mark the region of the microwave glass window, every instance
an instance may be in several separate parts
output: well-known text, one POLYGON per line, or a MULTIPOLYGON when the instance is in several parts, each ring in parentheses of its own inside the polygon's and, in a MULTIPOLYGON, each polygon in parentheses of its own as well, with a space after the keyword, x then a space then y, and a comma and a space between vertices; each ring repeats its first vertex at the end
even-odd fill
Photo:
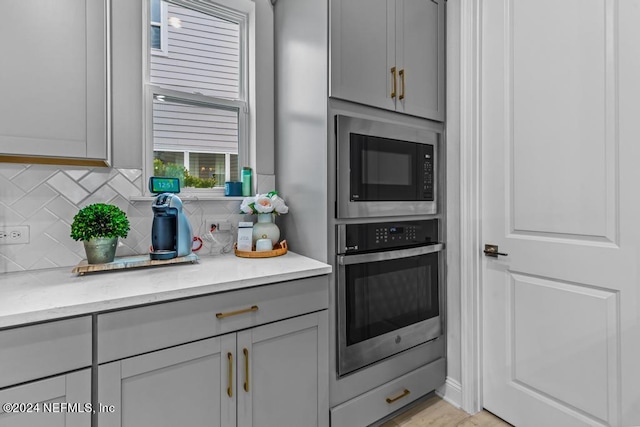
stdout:
POLYGON ((346 272, 346 328, 347 345, 352 345, 437 316, 439 312, 437 282, 437 255, 431 254, 396 260, 352 265, 348 266, 346 272))
POLYGON ((368 185, 390 185, 405 186, 412 185, 413 167, 413 160, 410 154, 373 150, 362 150, 362 183, 368 185))

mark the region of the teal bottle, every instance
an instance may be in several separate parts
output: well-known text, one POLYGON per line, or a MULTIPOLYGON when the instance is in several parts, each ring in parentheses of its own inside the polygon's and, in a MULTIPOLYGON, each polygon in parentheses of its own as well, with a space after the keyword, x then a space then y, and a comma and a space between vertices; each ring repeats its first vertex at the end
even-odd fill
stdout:
POLYGON ((243 167, 241 175, 242 189, 242 195, 245 196, 251 196, 252 190, 251 192, 252 187, 251 185, 252 175, 252 171, 250 167, 243 167))

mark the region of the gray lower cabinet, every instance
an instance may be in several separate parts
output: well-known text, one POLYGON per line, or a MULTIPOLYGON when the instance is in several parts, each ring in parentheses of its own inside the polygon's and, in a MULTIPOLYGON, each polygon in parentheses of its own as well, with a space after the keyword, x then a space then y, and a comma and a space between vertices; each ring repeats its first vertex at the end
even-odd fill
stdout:
POLYGON ((2 330, 0 334, 0 427, 90 427, 92 411, 91 402, 91 372, 92 348, 91 337, 92 325, 90 316, 82 317, 2 330))
POLYGON ((191 426, 250 427, 310 426, 329 425, 320 407, 325 399, 326 356, 327 310, 313 313, 241 331, 173 347, 100 365, 98 373, 98 400, 102 405, 115 405, 116 412, 103 412, 99 414, 99 427, 141 426, 170 427, 180 425, 191 426))
POLYGON ((239 359, 237 418, 239 427, 273 427, 286 426, 307 427, 328 426, 328 410, 322 406, 328 397, 326 382, 328 378, 326 341, 328 324, 327 310, 243 331, 237 334, 237 351, 239 359))
POLYGON ((235 424, 235 411, 234 398, 226 395, 227 362, 226 354, 232 350, 235 354, 235 336, 227 335, 154 352, 102 365, 98 369, 98 401, 104 405, 114 405, 116 412, 100 412, 98 421, 100 427, 132 426, 208 426, 217 427, 235 424))
POLYGON ((0 409, 0 426, 5 427, 90 427, 93 408, 91 404, 91 369, 87 368, 82 370, 45 379, 5 389, 0 391, 0 401, 3 405, 0 409), (3 408, 6 403, 12 404, 7 408, 3 408), (9 412, 4 411, 9 408, 9 412))
POLYGON ((98 413, 99 427, 147 426, 162 427, 184 426, 259 427, 327 427, 329 423, 328 389, 328 279, 325 275, 229 292, 171 301, 97 315, 96 335, 98 374, 98 401, 103 405, 114 405, 115 411, 98 413))

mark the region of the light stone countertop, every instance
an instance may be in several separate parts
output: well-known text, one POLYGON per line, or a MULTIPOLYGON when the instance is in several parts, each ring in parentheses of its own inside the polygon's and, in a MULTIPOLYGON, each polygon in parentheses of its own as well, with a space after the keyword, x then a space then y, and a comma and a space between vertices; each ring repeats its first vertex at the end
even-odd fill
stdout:
POLYGON ((214 293, 233 291, 257 286, 327 274, 332 270, 330 265, 289 251, 286 255, 270 258, 239 258, 232 254, 201 257, 198 263, 174 264, 164 266, 86 274, 80 277, 71 271, 73 267, 0 274, 0 328, 8 327, 134 306, 214 293))

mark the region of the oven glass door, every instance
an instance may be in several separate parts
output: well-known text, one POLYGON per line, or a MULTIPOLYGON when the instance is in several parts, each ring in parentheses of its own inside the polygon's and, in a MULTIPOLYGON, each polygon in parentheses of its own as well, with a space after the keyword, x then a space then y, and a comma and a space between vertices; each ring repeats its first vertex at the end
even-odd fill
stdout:
MULTIPOLYGON (((348 255, 339 257, 338 283, 339 325, 339 375, 343 375, 407 349, 438 337, 441 333, 439 294, 439 256, 437 252, 378 261, 366 261, 381 254, 348 255), (365 262, 353 261, 358 258, 365 262)), ((440 249, 442 245, 434 245, 430 247, 387 252, 394 255, 405 252, 440 249)))
POLYGON ((351 133, 350 137, 351 181, 351 199, 355 201, 408 201, 421 199, 419 192, 422 182, 418 183, 418 178, 423 177, 417 169, 418 157, 418 144, 414 143, 351 133))

